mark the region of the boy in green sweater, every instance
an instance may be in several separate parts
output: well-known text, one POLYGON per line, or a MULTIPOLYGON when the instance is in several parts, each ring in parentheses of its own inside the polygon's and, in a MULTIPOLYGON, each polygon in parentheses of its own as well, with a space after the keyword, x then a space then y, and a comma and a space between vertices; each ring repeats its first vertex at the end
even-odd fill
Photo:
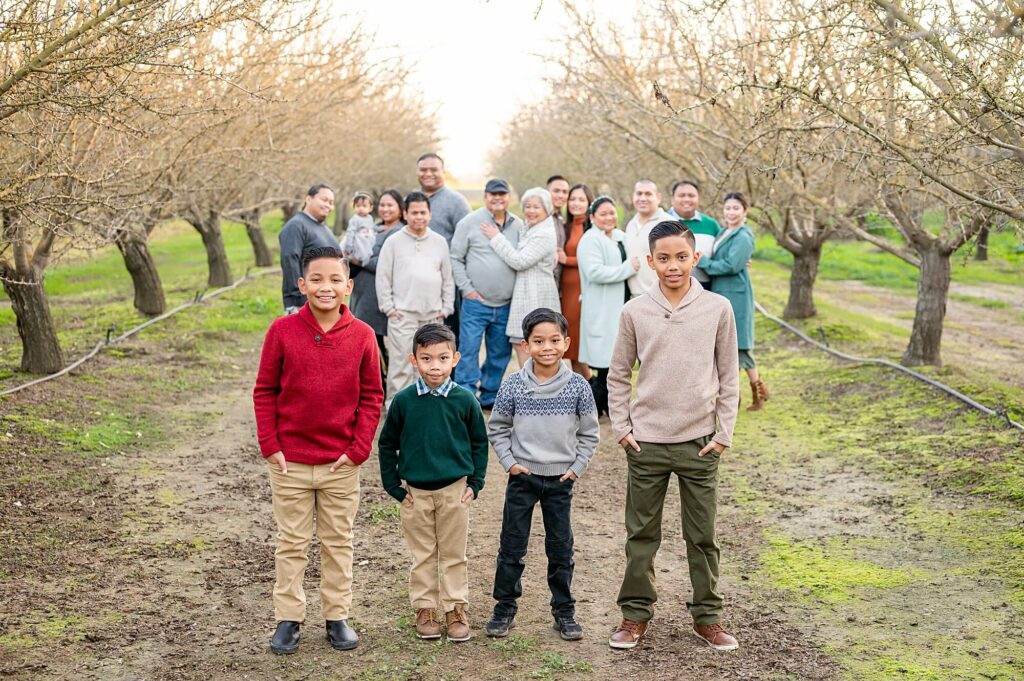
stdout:
POLYGON ((413 558, 409 586, 411 603, 416 612, 416 635, 422 639, 440 639, 441 627, 435 612, 439 599, 445 616, 447 639, 458 642, 470 640, 471 634, 465 608, 468 603, 467 543, 469 506, 483 488, 488 460, 488 441, 483 413, 474 395, 451 380, 452 370, 459 360, 454 333, 447 326, 431 323, 416 330, 409 360, 420 373, 416 383, 395 394, 377 444, 384 490, 401 502, 400 514, 404 536, 413 558))

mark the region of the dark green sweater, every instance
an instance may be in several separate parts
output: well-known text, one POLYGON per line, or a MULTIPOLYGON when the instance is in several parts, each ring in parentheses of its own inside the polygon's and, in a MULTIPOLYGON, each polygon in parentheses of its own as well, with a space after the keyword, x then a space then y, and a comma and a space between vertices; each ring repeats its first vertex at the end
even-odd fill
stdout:
POLYGON ((428 393, 420 396, 415 384, 396 393, 388 412, 378 442, 378 452, 382 483, 388 493, 400 501, 407 495, 401 480, 414 487, 425 489, 440 489, 464 476, 475 497, 483 487, 488 461, 488 442, 484 417, 476 398, 465 388, 455 385, 445 398, 428 393))

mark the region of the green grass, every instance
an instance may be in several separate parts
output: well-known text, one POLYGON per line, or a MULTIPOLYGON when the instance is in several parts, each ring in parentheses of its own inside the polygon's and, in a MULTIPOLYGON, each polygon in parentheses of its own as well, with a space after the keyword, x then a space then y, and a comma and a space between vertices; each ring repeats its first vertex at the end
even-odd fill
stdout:
MULTIPOLYGON (((47 269, 45 287, 48 296, 69 299, 82 298, 96 300, 132 298, 132 284, 120 254, 115 247, 105 247, 90 254, 89 258, 71 257, 66 263, 58 263, 47 269)), ((204 249, 198 232, 181 222, 173 222, 156 228, 151 236, 150 250, 159 272, 165 291, 168 295, 205 289, 208 272, 204 249)), ((223 221, 222 230, 226 252, 235 278, 244 274, 246 268, 254 265, 254 254, 243 224, 223 221)), ((276 236, 281 227, 281 216, 275 213, 265 218, 263 224, 266 239, 272 248, 276 245, 276 236)))
MULTIPOLYGON (((828 280, 859 280, 871 285, 900 290, 915 290, 920 275, 916 268, 868 243, 860 241, 834 241, 825 242, 819 268, 819 277, 828 280)), ((1012 232, 1001 232, 990 235, 989 261, 978 262, 965 250, 953 256, 952 281, 967 284, 1004 284, 1024 286, 1024 247, 1018 235, 1012 232)), ((765 232, 757 236, 755 259, 776 262, 788 268, 792 266, 793 256, 775 242, 774 237, 765 232)))
POLYGON ((769 547, 761 556, 764 573, 774 586, 792 592, 801 598, 812 598, 828 604, 838 604, 850 600, 857 593, 869 588, 888 589, 905 586, 921 575, 916 571, 891 569, 853 558, 848 553, 841 540, 831 540, 823 546, 795 542, 778 534, 768 533, 767 539, 769 547))
MULTIPOLYGON (((46 272, 45 285, 59 340, 67 361, 71 361, 89 350, 106 335, 112 324, 118 334, 145 320, 133 307, 133 286, 119 252, 112 246, 73 256, 50 267, 46 272)), ((196 293, 205 290, 208 271, 204 249, 199 234, 183 223, 170 223, 156 228, 150 242, 150 249, 160 274, 169 309, 192 299, 196 293)), ((279 281, 276 294, 269 290, 259 298, 238 297, 236 305, 227 315, 206 316, 203 329, 190 329, 227 338, 232 334, 265 330, 268 317, 280 309, 279 281)), ((21 347, 16 331, 13 309, 6 305, 0 305, 0 380, 23 378, 16 369, 20 361, 21 347)), ((256 262, 244 225, 225 222, 223 228, 225 247, 235 280, 256 262)), ((281 215, 273 213, 263 221, 264 235, 272 249, 276 248, 276 236, 281 227, 281 215)), ((1 290, 0 301, 7 300, 1 290)))

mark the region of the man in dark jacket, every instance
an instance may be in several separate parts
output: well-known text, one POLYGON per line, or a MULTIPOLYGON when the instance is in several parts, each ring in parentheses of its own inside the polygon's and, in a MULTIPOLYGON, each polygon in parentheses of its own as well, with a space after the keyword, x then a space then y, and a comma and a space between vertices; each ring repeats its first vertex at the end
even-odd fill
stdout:
POLYGON ((301 294, 297 283, 301 275, 302 253, 313 248, 329 247, 340 249, 339 242, 325 222, 334 208, 334 191, 329 185, 319 183, 312 186, 307 192, 303 210, 296 213, 284 226, 279 234, 280 256, 282 272, 282 284, 283 304, 286 314, 293 314, 305 303, 306 297, 301 294))

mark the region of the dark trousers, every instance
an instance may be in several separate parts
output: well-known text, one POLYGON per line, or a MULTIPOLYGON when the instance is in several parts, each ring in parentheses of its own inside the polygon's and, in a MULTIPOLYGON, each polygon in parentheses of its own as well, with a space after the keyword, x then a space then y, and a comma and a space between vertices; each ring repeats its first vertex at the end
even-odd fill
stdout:
POLYGON ((608 368, 603 368, 591 366, 592 375, 591 386, 599 416, 608 414, 608 390, 607 386, 608 368))
POLYGON ((574 568, 571 509, 574 481, 559 482, 559 476, 521 475, 509 476, 506 490, 502 528, 493 589, 493 596, 497 602, 494 611, 497 616, 511 616, 517 612, 517 601, 522 593, 521 577, 525 566, 524 560, 529 542, 534 506, 540 502, 545 532, 545 550, 548 562, 547 581, 551 594, 550 606, 553 616, 575 615, 575 601, 571 594, 571 585, 574 568))
POLYGON ((386 382, 387 372, 387 367, 389 359, 389 354, 386 347, 385 336, 380 334, 375 334, 379 353, 379 362, 381 375, 382 385, 384 388, 386 397, 387 380, 386 382))

